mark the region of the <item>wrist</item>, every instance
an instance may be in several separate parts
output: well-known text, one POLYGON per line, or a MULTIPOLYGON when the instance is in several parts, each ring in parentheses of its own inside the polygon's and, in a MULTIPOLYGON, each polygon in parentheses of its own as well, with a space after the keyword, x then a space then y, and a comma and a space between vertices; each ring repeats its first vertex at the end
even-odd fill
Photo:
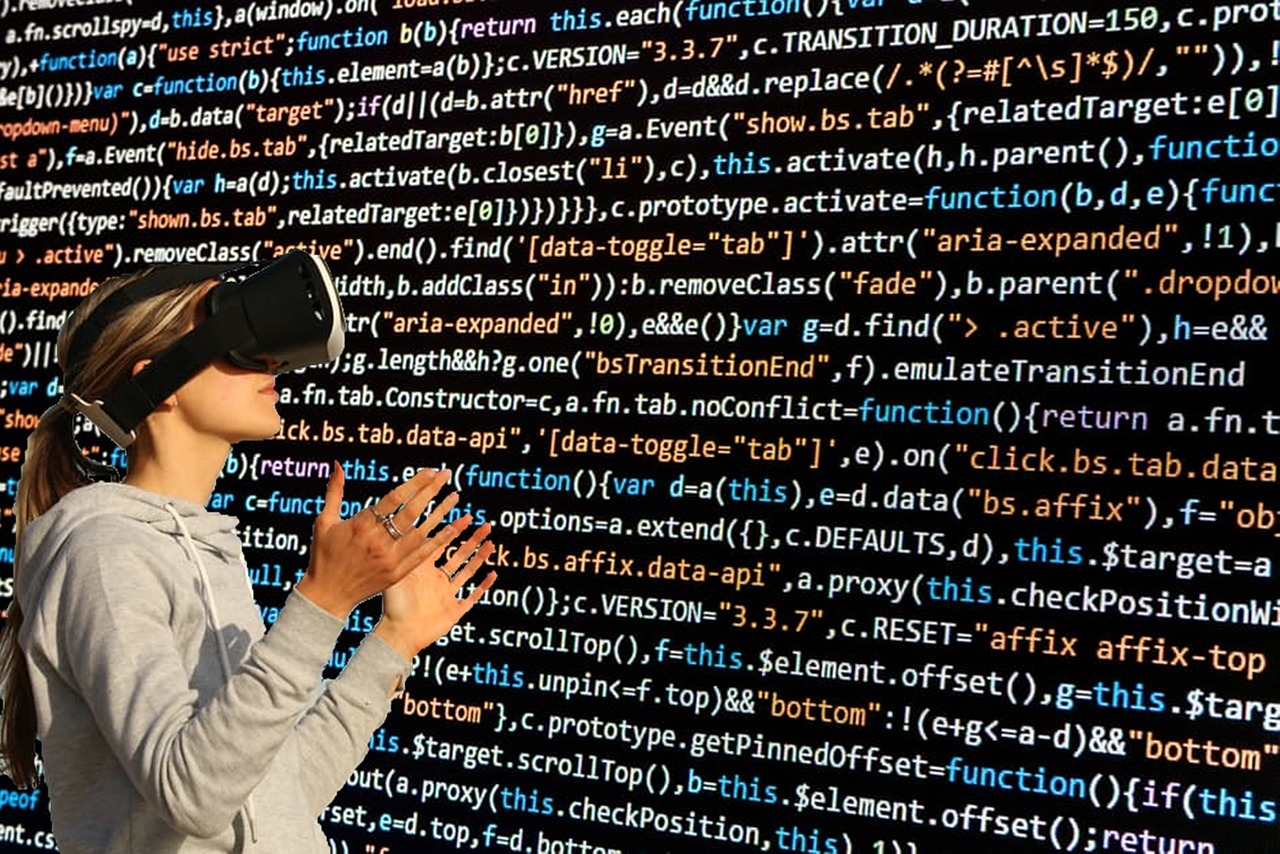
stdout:
POLYGON ((332 595, 326 595, 323 585, 319 585, 312 576, 305 574, 295 585, 296 591, 318 607, 340 620, 346 620, 351 610, 350 606, 338 601, 332 595))
POLYGON ((421 648, 411 637, 392 621, 384 617, 375 626, 372 633, 390 646, 407 661, 412 661, 421 648))

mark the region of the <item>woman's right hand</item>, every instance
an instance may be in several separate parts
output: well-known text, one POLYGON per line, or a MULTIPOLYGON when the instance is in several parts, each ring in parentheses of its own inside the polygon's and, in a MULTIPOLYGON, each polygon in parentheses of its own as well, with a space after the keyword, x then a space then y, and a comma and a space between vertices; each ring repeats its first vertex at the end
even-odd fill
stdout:
POLYGON ((494 552, 495 545, 487 540, 492 527, 486 522, 477 528, 466 542, 456 547, 451 555, 436 554, 383 593, 382 618, 373 631, 397 650, 406 661, 412 660, 419 652, 445 635, 485 594, 497 578, 494 573, 487 574, 466 597, 459 599, 459 593, 494 552))
POLYGON ((414 523, 449 480, 450 472, 422 468, 410 479, 395 488, 371 507, 345 520, 339 517, 346 474, 336 462, 326 488, 324 507, 315 522, 307 571, 297 585, 298 591, 315 604, 344 621, 355 606, 396 583, 427 558, 443 549, 467 528, 463 519, 434 530, 458 499, 454 492, 438 503, 420 526, 414 523), (397 540, 378 518, 394 511, 393 522, 403 536, 397 540))

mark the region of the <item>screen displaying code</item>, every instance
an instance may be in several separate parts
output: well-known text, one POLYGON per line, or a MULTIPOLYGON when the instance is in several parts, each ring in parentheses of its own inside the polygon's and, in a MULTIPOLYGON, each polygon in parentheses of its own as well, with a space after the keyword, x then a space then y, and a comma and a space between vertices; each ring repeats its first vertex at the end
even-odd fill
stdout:
MULTIPOLYGON (((2 0, 0 29, 0 502, 6 519, 0 596, 12 596, 12 501, 27 433, 62 392, 53 343, 67 313, 105 278, 158 262, 252 262, 301 248, 326 258, 344 300, 347 349, 333 364, 282 376, 278 440, 236 446, 208 506, 238 517, 250 578, 268 626, 301 573, 333 460, 347 471, 344 515, 358 512, 420 466, 448 467, 462 512, 493 524, 499 582, 461 624, 416 659, 404 693, 321 824, 338 854, 433 851, 906 853, 1051 851, 1216 854, 1280 851, 1280 686, 1277 679, 1280 387, 1269 300, 1280 299, 1280 5, 1271 2, 1122 5, 911 0, 661 0, 644 4, 383 0, 259 0, 244 4, 2 0)), ((52 850, 47 796, 0 789, 0 845, 52 850)), ((379 616, 376 599, 354 610, 326 673, 335 675, 379 616)), ((120 466, 125 457, 85 422, 80 443, 120 466)))

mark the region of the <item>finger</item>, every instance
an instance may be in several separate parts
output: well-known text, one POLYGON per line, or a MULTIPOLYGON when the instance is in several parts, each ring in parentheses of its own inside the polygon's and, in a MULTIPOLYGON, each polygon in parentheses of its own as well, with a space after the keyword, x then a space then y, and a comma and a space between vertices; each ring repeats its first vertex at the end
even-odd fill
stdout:
POLYGON ((394 511, 415 494, 434 479, 438 473, 434 470, 429 468, 422 468, 408 480, 402 483, 386 494, 371 507, 377 515, 384 515, 394 511))
MULTIPOLYGON (((424 562, 424 556, 432 556, 442 551, 470 525, 471 515, 467 514, 441 528, 429 537, 422 539, 408 535, 396 545, 405 549, 404 562, 411 566, 416 566, 424 562)), ((448 508, 444 507, 432 512, 433 517, 438 511, 442 517, 448 508)), ((452 494, 441 503, 456 501, 456 494, 452 494)), ((417 530, 422 531, 426 524, 417 530)))
POLYGON ((469 556, 479 549, 491 531, 491 525, 487 522, 478 528, 466 542, 458 547, 443 568, 452 576, 455 575, 458 569, 469 556))
MULTIPOLYGON (((448 556, 448 563, 446 567, 451 573, 457 570, 458 566, 481 544, 491 531, 491 525, 486 522, 477 529, 466 543, 455 548, 452 554, 448 556)), ((438 562, 446 558, 445 549, 441 549, 430 555, 430 559, 434 562, 438 562)))
POLYGON ((492 543, 486 543, 480 547, 480 551, 473 551, 470 543, 457 547, 447 564, 441 564, 446 548, 439 549, 423 564, 433 566, 451 580, 458 580, 461 585, 488 557, 495 549, 492 543), (469 554, 472 561, 479 559, 479 563, 464 574, 460 572, 459 567, 469 554))
POLYGON ((474 553, 463 569, 452 575, 452 579, 460 587, 464 586, 485 563, 495 550, 494 543, 486 542, 478 551, 474 553))
MULTIPOLYGON (((457 494, 453 493, 444 498, 420 528, 405 525, 397 526, 395 534, 385 522, 379 525, 387 530, 380 535, 391 538, 389 556, 398 562, 400 571, 410 572, 421 561, 422 549, 429 553, 442 549, 465 530, 471 519, 469 514, 440 529, 428 538, 427 533, 451 510, 458 500, 457 494)), ((375 531, 372 536, 379 536, 375 531)))
POLYGON ((447 470, 443 470, 436 473, 434 477, 408 499, 395 515, 395 520, 398 527, 407 533, 410 527, 414 525, 430 503, 449 482, 452 474, 447 470))
MULTIPOLYGON (((427 538, 423 545, 423 547, 430 561, 435 562, 444 559, 447 547, 452 538, 438 546, 434 546, 431 538, 427 538)), ((457 528, 457 535, 461 535, 474 521, 471 513, 467 512, 450 523, 457 528)), ((425 531, 425 524, 421 529, 425 531)))
POLYGON ((401 558, 420 562, 423 553, 432 555, 437 549, 442 549, 465 530, 471 523, 471 514, 466 514, 443 528, 436 530, 437 526, 458 502, 458 493, 451 493, 438 504, 421 524, 406 531, 406 536, 396 543, 396 549, 401 558))
MULTIPOLYGON (((457 504, 460 496, 456 493, 451 493, 442 499, 416 528, 420 538, 417 542, 419 546, 423 540, 428 540, 435 532, 436 527, 441 524, 457 504)), ((472 516, 468 513, 452 521, 457 527, 457 534, 462 533, 471 523, 472 516)))
POLYGON ((460 609, 459 616, 463 615, 473 607, 493 585, 497 578, 496 572, 490 572, 482 581, 478 583, 473 591, 464 599, 459 602, 460 609))
POLYGON ((327 483, 323 506, 316 522, 317 527, 328 527, 337 523, 339 519, 345 480, 345 474, 341 464, 335 461, 327 483))

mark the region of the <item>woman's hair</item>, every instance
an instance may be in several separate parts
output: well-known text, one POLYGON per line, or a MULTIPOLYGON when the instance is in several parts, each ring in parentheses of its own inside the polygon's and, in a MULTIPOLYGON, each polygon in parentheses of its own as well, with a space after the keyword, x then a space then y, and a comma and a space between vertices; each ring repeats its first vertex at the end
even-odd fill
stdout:
MULTIPOLYGON (((15 500, 16 537, 14 594, 0 638, 0 758, 8 775, 19 788, 30 788, 38 782, 35 746, 37 727, 27 664, 17 639, 24 618, 17 597, 17 577, 21 559, 21 545, 24 526, 73 490, 96 481, 119 479, 115 467, 86 457, 76 441, 76 414, 57 404, 44 413, 29 437, 15 500)), ((65 390, 87 400, 101 400, 131 375, 137 361, 156 357, 189 331, 196 319, 200 301, 195 298, 207 286, 207 281, 172 289, 131 305, 110 320, 79 365, 67 365, 69 349, 77 329, 97 306, 119 289, 146 278, 158 268, 152 268, 106 281, 80 303, 65 322, 58 340, 57 357, 64 376, 65 390)))

